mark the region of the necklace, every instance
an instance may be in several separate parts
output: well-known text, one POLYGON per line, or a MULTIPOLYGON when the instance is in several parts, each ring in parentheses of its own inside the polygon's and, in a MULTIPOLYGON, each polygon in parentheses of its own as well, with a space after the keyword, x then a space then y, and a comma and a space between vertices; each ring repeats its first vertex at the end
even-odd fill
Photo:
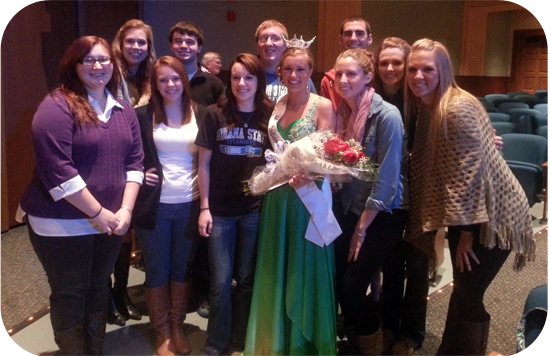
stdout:
MULTIPOLYGON (((248 123, 252 117, 254 113, 254 111, 253 111, 251 112, 250 112, 246 121, 243 120, 242 115, 241 116, 241 121, 243 122, 243 126, 246 128, 248 128, 248 123)), ((240 113, 244 114, 243 112, 240 113)))

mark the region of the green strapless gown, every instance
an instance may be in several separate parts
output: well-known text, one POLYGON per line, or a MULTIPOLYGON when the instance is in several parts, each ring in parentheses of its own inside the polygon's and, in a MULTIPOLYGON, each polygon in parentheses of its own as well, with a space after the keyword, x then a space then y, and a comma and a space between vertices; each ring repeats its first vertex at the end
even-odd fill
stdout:
MULTIPOLYGON (((260 221, 258 255, 250 316, 248 327, 244 355, 336 355, 336 305, 333 282, 335 271, 333 245, 320 247, 304 238, 310 215, 293 188, 286 184, 270 192, 265 196, 260 221)), ((283 138, 293 141, 316 130, 314 120, 317 101, 302 119, 294 123, 284 130, 277 124, 279 132, 283 138)))

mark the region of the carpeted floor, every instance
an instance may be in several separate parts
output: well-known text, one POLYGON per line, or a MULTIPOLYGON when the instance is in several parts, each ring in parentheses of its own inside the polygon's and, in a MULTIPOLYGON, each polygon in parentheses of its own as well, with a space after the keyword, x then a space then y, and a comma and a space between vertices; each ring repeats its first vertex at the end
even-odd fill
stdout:
POLYGON ((42 314, 48 306, 50 290, 45 273, 35 254, 29 239, 26 225, 9 230, 1 235, 1 309, 3 323, 7 330, 23 327, 28 316, 42 314))
MULTIPOLYGON (((49 289, 45 275, 28 239, 25 225, 11 230, 1 235, 1 311, 5 329, 19 330, 28 324, 27 318, 31 315, 39 315, 47 312, 49 289)), ((538 250, 536 262, 531 264, 520 273, 512 271, 512 257, 508 260, 487 292, 485 300, 487 310, 492 314, 492 320, 488 350, 498 351, 506 355, 516 354, 515 334, 522 312, 526 296, 532 288, 548 282, 548 254, 547 229, 537 235, 538 250)), ((437 351, 443 330, 448 303, 452 286, 442 287, 441 292, 431 295, 428 305, 427 326, 427 335, 423 348, 417 351, 414 355, 434 355, 437 351)))

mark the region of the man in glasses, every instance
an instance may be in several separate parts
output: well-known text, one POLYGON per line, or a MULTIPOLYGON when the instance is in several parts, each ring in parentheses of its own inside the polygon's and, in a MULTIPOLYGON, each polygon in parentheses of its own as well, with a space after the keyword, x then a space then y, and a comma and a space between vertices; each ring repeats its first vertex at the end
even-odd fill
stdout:
MULTIPOLYGON (((280 97, 284 96, 287 92, 286 88, 281 82, 279 77, 276 72, 276 68, 283 53, 286 49, 286 44, 283 38, 289 39, 288 33, 286 27, 276 20, 266 20, 260 24, 256 31, 255 38, 258 55, 267 77, 267 85, 266 92, 274 105, 280 97)), ((308 90, 313 93, 317 94, 311 78, 308 83, 308 90)))

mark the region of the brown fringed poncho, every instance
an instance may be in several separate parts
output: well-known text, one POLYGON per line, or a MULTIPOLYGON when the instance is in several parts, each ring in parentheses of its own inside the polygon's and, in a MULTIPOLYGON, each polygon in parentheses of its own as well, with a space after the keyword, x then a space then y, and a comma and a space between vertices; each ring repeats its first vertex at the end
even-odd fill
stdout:
POLYGON ((420 113, 417 124, 410 173, 410 195, 411 199, 410 224, 406 239, 427 253, 433 264, 435 255, 433 243, 435 231, 441 227, 462 225, 481 224, 480 242, 488 248, 510 249, 517 254, 513 269, 520 270, 525 264, 526 260, 533 260, 535 255, 535 244, 527 199, 521 186, 494 145, 494 133, 488 116, 482 107, 466 96, 455 96, 448 107, 447 126, 447 133, 441 132, 436 147, 430 146, 430 115, 426 112, 420 113))

